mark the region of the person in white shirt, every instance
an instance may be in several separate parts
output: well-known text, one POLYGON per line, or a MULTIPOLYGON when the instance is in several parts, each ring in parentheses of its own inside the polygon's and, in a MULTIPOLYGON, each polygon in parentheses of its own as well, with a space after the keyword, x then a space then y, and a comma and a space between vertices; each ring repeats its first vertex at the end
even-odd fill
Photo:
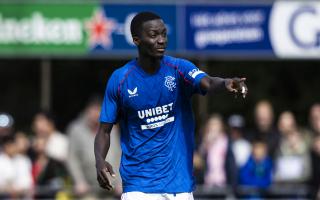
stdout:
POLYGON ((251 144, 244 137, 244 132, 245 122, 244 118, 240 115, 234 114, 229 117, 228 120, 229 131, 232 142, 232 148, 235 158, 236 163, 239 170, 247 162, 251 154, 252 148, 251 144))
POLYGON ((30 197, 32 189, 31 162, 28 157, 24 156, 25 155, 20 154, 14 135, 9 135, 2 138, 3 151, 0 154, 0 170, 1 174, 0 179, 0 191, 1 195, 7 197, 11 198, 18 197, 30 197))

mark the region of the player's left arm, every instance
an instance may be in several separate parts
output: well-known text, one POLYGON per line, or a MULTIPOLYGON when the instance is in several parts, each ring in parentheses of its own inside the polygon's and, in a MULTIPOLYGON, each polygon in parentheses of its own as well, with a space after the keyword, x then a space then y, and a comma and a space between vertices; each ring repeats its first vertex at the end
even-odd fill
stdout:
POLYGON ((206 76, 202 78, 200 82, 200 88, 210 94, 210 93, 214 93, 217 91, 222 90, 226 90, 230 92, 238 94, 242 94, 244 99, 248 92, 248 89, 245 83, 246 79, 247 78, 224 78, 216 77, 206 76))

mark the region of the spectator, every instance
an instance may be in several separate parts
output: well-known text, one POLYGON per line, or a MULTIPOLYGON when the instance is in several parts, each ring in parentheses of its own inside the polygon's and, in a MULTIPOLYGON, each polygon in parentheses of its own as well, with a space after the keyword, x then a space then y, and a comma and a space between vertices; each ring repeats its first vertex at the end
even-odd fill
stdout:
POLYGON ((23 188, 24 188, 26 194, 30 195, 31 193, 31 189, 33 188, 32 175, 31 170, 32 172, 32 164, 30 159, 27 155, 27 151, 29 150, 30 144, 29 140, 24 132, 18 131, 15 135, 16 154, 14 157, 16 167, 17 165, 16 176, 19 177, 16 181, 16 187, 23 188))
POLYGON ((312 179, 311 183, 313 188, 313 193, 314 199, 320 199, 320 136, 317 136, 314 140, 314 142, 311 153, 312 163, 313 172, 312 175, 312 179))
POLYGON ((30 192, 32 188, 31 173, 31 168, 30 161, 18 155, 18 150, 14 135, 7 135, 3 137, 1 142, 3 146, 3 150, 0 154, 0 173, 1 171, 0 180, 0 196, 10 199, 19 198, 24 198, 30 196, 30 192))
POLYGON ((211 187, 224 187, 229 185, 235 186, 237 182, 237 169, 233 153, 231 147, 230 141, 227 136, 222 118, 218 115, 212 115, 207 122, 206 126, 203 140, 200 151, 206 158, 207 168, 205 176, 205 185, 211 187))
POLYGON ((63 162, 65 162, 67 158, 68 150, 68 138, 56 129, 55 124, 54 118, 52 114, 48 112, 44 111, 43 111, 36 114, 33 121, 33 129, 37 137, 42 137, 46 139, 46 144, 47 144, 46 148, 46 152, 48 156, 56 160, 63 162))
POLYGON ((309 118, 311 127, 310 127, 315 137, 320 135, 320 103, 317 103, 313 105, 310 110, 309 118))
POLYGON ((232 149, 234 153, 235 159, 238 169, 240 169, 247 161, 250 156, 252 149, 251 145, 243 136, 244 129, 245 123, 244 118, 240 115, 233 115, 229 117, 228 121, 228 125, 230 129, 230 135, 232 142, 232 149))
POLYGON ((311 181, 312 187, 314 191, 314 199, 320 199, 320 103, 316 103, 311 107, 309 116, 310 124, 310 128, 313 134, 313 141, 311 153, 312 165, 312 177, 311 181))
POLYGON ((258 102, 255 107, 255 128, 248 137, 250 141, 253 141, 257 139, 261 139, 264 140, 267 145, 268 149, 268 153, 271 157, 273 159, 275 154, 275 150, 277 149, 279 143, 280 137, 279 133, 274 125, 274 117, 273 108, 270 102, 265 100, 261 100, 263 101, 258 102))
POLYGON ((27 134, 21 131, 19 131, 15 133, 15 139, 17 147, 17 150, 20 155, 26 155, 28 152, 31 146, 29 138, 25 135, 27 134))
POLYGON ((266 188, 270 186, 272 182, 272 172, 273 168, 272 165, 272 161, 268 154, 267 144, 262 140, 257 140, 253 142, 252 151, 252 153, 249 159, 244 166, 240 169, 240 174, 239 172, 240 178, 240 185, 246 186, 250 186, 258 188, 266 188))
POLYGON ((281 139, 278 151, 277 150, 276 158, 275 179, 277 182, 288 183, 302 183, 307 181, 310 177, 311 169, 310 162, 309 149, 307 141, 301 131, 298 127, 293 113, 289 111, 286 111, 280 114, 278 125, 279 130, 281 134, 281 139))
POLYGON ((35 199, 54 199, 57 193, 63 189, 67 175, 67 170, 63 163, 54 159, 49 157, 46 153, 46 147, 48 140, 43 137, 35 137, 33 143, 33 148, 36 154, 36 157, 33 163, 32 168, 32 173, 34 185, 36 186, 35 195, 35 199))
MULTIPOLYGON (((92 98, 87 105, 83 113, 80 114, 78 118, 71 123, 67 131, 69 138, 70 144, 68 160, 68 167, 74 181, 74 192, 79 199, 81 197, 86 198, 90 197, 93 198, 101 198, 106 196, 106 191, 99 187, 97 180, 96 170, 94 165, 95 161, 94 153, 92 149, 94 148, 94 139, 99 126, 99 118, 101 102, 101 99, 97 98, 92 98)), ((113 135, 110 148, 107 159, 112 165, 118 170, 121 156, 120 139, 117 129, 113 129, 113 135)), ((121 180, 119 174, 115 181, 115 191, 119 196, 122 191, 121 180)))

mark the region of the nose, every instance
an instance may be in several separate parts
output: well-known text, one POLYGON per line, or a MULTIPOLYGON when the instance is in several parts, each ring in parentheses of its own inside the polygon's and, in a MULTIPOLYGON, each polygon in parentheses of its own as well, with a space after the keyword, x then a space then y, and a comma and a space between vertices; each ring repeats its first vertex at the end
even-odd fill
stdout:
POLYGON ((165 44, 167 40, 167 38, 163 36, 160 35, 158 41, 157 40, 158 44, 165 44))

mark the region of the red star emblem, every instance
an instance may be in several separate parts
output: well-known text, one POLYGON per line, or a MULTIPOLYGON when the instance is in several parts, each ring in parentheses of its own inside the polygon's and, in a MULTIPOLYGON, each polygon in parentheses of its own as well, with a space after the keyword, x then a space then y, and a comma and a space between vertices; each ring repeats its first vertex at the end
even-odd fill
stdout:
POLYGON ((111 35, 116 25, 116 23, 114 20, 107 18, 102 9, 97 9, 94 14, 90 20, 86 21, 85 25, 89 36, 88 43, 91 48, 93 48, 99 45, 100 45, 105 48, 111 47, 112 45, 112 40, 111 35))

